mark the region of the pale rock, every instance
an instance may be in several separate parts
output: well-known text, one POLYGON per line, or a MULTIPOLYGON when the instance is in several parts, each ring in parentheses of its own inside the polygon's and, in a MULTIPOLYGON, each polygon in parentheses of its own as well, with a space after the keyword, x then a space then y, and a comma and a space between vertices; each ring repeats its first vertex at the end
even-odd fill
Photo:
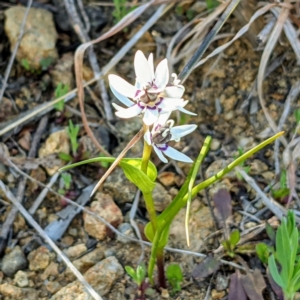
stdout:
POLYGON ((105 192, 107 192, 113 197, 114 201, 118 204, 122 204, 130 202, 132 202, 135 196, 137 189, 135 185, 128 180, 124 174, 123 170, 120 168, 116 168, 111 175, 109 175, 107 179, 103 185, 105 192))
POLYGON ((34 300, 38 299, 38 291, 32 288, 20 288, 15 286, 8 283, 5 283, 0 285, 0 295, 5 296, 3 297, 8 297, 8 299, 19 299, 34 300))
MULTIPOLYGON (((100 296, 106 295, 110 290, 114 282, 122 276, 123 276, 124 272, 123 268, 115 257, 108 257, 89 269, 84 275, 85 278, 88 282, 95 290, 100 296)), ((52 296, 51 300, 83 300, 89 298, 89 295, 83 287, 78 281, 74 281, 61 289, 53 296, 52 296)))
POLYGON ((29 269, 32 271, 37 271, 46 269, 52 260, 53 256, 49 249, 44 246, 42 246, 29 253, 27 257, 29 262, 29 269))
POLYGON ((221 145, 221 144, 220 140, 213 138, 211 143, 210 148, 212 151, 215 151, 219 149, 221 145))
POLYGON ((72 260, 75 259, 87 251, 87 249, 86 245, 82 243, 83 244, 79 244, 75 245, 63 250, 63 251, 68 257, 68 258, 72 260))
MULTIPOLYGON (((104 258, 104 253, 102 249, 98 248, 96 248, 96 249, 81 257, 80 258, 73 261, 72 262, 76 269, 80 271, 80 273, 84 273, 90 268, 100 261, 104 258)), ((65 274, 68 278, 70 281, 75 279, 76 278, 72 271, 68 268, 65 273, 65 274)))
MULTIPOLYGON (((122 213, 118 206, 114 202, 110 195, 98 192, 95 196, 94 200, 91 204, 87 209, 106 220, 110 224, 115 227, 122 223, 123 219, 122 213)), ((98 219, 90 214, 84 211, 83 213, 84 227, 85 231, 91 236, 100 240, 104 239, 111 234, 111 230, 103 223, 98 219)))
MULTIPOLYGON (((118 226, 118 231, 123 234, 131 238, 135 238, 135 236, 131 224, 127 223, 123 223, 118 226)), ((118 241, 125 244, 128 243, 132 242, 132 241, 123 236, 119 235, 118 234, 117 239, 118 241)))
POLYGON ((20 270, 20 271, 17 272, 14 277, 14 283, 18 286, 22 288, 27 287, 29 285, 28 276, 26 272, 20 270))
MULTIPOLYGON (((18 48, 16 58, 21 63, 23 59, 26 59, 31 69, 35 69, 37 70, 41 68, 41 62, 48 60, 56 61, 58 54, 56 48, 56 41, 58 36, 55 27, 52 14, 47 10, 39 8, 30 8, 24 29, 24 35, 18 48)), ((13 6, 5 11, 5 31, 10 42, 11 50, 13 50, 18 40, 24 15, 27 8, 24 6, 13 6)))
POLYGON ((55 277, 59 274, 58 267, 58 263, 56 263, 52 261, 47 267, 41 275, 40 277, 43 281, 44 280, 48 279, 49 276, 53 276, 55 277))
POLYGON ((56 281, 52 282, 54 281, 49 281, 46 285, 46 289, 52 294, 54 294, 59 291, 62 287, 59 282, 56 281))
POLYGON ((72 53, 66 53, 59 59, 54 67, 50 70, 50 74, 52 79, 52 83, 54 87, 57 87, 60 83, 64 85, 68 85, 69 91, 73 89, 74 87, 74 77, 73 73, 74 57, 72 53))
POLYGON ((22 250, 19 246, 17 246, 9 253, 4 255, 1 265, 1 269, 6 276, 13 276, 17 271, 22 270, 26 268, 28 264, 28 262, 22 250))
MULTIPOLYGON (((54 153, 63 153, 70 154, 70 149, 69 138, 67 133, 66 130, 61 130, 50 134, 50 135, 45 142, 41 147, 39 151, 39 157, 42 158, 54 153)), ((47 170, 48 175, 52 176, 55 173, 64 165, 64 163, 61 159, 61 164, 59 165, 55 165, 52 167, 46 167, 46 172, 47 170)))

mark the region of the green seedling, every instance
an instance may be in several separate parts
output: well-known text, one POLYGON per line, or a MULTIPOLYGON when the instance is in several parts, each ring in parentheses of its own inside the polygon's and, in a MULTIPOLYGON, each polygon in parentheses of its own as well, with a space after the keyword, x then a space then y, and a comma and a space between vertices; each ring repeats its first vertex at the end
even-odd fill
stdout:
POLYGON ((210 9, 208 10, 216 8, 220 3, 219 1, 215 0, 205 0, 207 7, 207 9, 210 9))
MULTIPOLYGON (((245 161, 243 161, 240 165, 241 169, 242 167, 244 171, 248 174, 250 170, 250 166, 245 166, 245 161)), ((238 155, 235 155, 234 158, 237 159, 237 158, 242 156, 244 153, 243 149, 240 147, 238 147, 238 155)), ((243 178, 238 171, 236 171, 236 175, 239 181, 243 180, 243 178)))
POLYGON ((272 250, 269 246, 264 243, 260 243, 256 245, 256 253, 258 257, 261 261, 262 263, 267 264, 268 262, 269 257, 272 250))
POLYGON ((294 114, 297 124, 299 124, 300 122, 300 109, 296 109, 294 112, 294 114))
POLYGON ((74 126, 74 125, 72 121, 73 120, 69 120, 69 125, 67 129, 67 133, 70 139, 71 143, 72 152, 73 156, 76 156, 79 145, 78 141, 77 143, 78 138, 78 134, 80 129, 79 125, 74 126))
POLYGON ((137 294, 135 298, 135 300, 146 300, 146 295, 149 295, 154 292, 153 291, 150 287, 149 289, 149 284, 145 281, 146 277, 146 268, 145 264, 141 263, 143 264, 138 265, 136 270, 129 266, 125 266, 125 269, 127 273, 134 281, 137 284, 139 292, 137 294))
MULTIPOLYGON (((55 98, 59 98, 63 96, 68 93, 69 89, 69 86, 67 85, 62 84, 64 83, 59 83, 55 90, 55 98)), ((57 110, 61 112, 64 110, 64 99, 62 99, 62 100, 55 104, 54 107, 57 110)))
POLYGON ((235 250, 236 246, 240 240, 240 234, 238 230, 234 230, 230 235, 228 240, 223 241, 222 244, 228 256, 233 257, 235 256, 235 250))
POLYGON ((300 262, 298 250, 299 246, 299 233, 297 227, 296 228, 295 216, 293 212, 289 210, 287 217, 283 217, 281 224, 278 228, 276 235, 275 250, 273 254, 269 256, 268 260, 268 264, 269 270, 275 282, 282 288, 284 295, 284 300, 293 300, 296 292, 300 289, 300 262))
POLYGON ((183 280, 183 276, 182 271, 179 265, 177 264, 171 264, 173 265, 169 265, 166 270, 166 276, 169 283, 171 284, 172 288, 172 293, 174 294, 177 292, 181 291, 181 284, 183 280))
POLYGON ((24 58, 21 60, 21 65, 23 66, 25 70, 30 71, 31 71, 31 67, 30 67, 28 59, 24 58))
POLYGON ((283 201, 285 197, 289 196, 290 192, 290 190, 287 185, 287 174, 286 170, 282 170, 282 171, 280 175, 280 188, 276 189, 271 189, 272 195, 275 199, 283 201))
POLYGON ((115 9, 113 12, 113 16, 115 19, 115 23, 117 23, 118 22, 130 12, 136 8, 134 7, 129 8, 125 5, 127 5, 127 0, 113 0, 115 8, 115 9))
POLYGON ((141 285, 144 281, 146 277, 146 268, 144 264, 139 264, 141 265, 138 265, 136 270, 129 266, 125 266, 125 269, 127 273, 134 281, 138 286, 142 286, 141 285))
POLYGON ((61 177, 63 181, 63 188, 59 189, 59 191, 58 192, 63 195, 67 192, 66 191, 70 190, 71 186, 72 178, 71 174, 67 173, 63 173, 62 172, 61 177))
POLYGON ((42 71, 47 71, 53 62, 55 60, 51 57, 48 57, 41 59, 40 64, 42 71))

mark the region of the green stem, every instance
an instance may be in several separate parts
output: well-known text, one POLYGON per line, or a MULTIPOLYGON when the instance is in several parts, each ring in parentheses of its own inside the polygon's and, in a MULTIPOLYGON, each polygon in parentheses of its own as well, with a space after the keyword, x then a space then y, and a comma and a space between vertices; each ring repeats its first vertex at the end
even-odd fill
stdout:
MULTIPOLYGON (((146 208, 149 214, 149 218, 153 228, 154 233, 157 229, 157 218, 155 210, 154 201, 152 195, 152 193, 143 193, 144 198, 145 200, 146 208)), ((142 159, 141 166, 141 170, 147 175, 148 164, 149 162, 152 150, 152 146, 148 145, 146 141, 144 141, 144 146, 142 159)), ((148 131, 148 126, 144 125, 144 132, 148 131)))
POLYGON ((157 228, 157 218, 155 209, 154 202, 152 195, 152 193, 143 193, 143 196, 145 201, 147 212, 149 213, 149 217, 153 230, 154 234, 156 232, 157 228))

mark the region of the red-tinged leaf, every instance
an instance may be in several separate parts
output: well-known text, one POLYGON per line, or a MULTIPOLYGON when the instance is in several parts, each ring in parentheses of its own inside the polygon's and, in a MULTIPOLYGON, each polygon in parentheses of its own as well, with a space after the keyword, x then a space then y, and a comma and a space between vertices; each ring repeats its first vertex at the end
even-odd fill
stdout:
POLYGON ((284 300, 284 296, 282 288, 273 280, 272 276, 269 271, 269 269, 267 269, 267 277, 272 289, 276 295, 278 299, 279 300, 284 300))
POLYGON ((229 289, 228 300, 247 300, 247 297, 242 284, 241 281, 241 275, 239 271, 237 269, 236 272, 230 276, 230 282, 229 289))
POLYGON ((204 260, 204 261, 197 265, 196 266, 192 272, 192 275, 194 279, 200 281, 204 278, 212 274, 218 270, 220 265, 220 261, 213 257, 206 257, 204 260))
POLYGON ((262 295, 262 291, 266 288, 266 284, 263 277, 261 273, 258 269, 255 269, 253 273, 248 273, 245 275, 241 275, 241 282, 245 291, 247 295, 250 300, 264 300, 263 296, 262 295))
POLYGON ((213 202, 214 202, 218 217, 221 222, 225 222, 226 221, 228 217, 232 215, 232 210, 231 197, 229 193, 226 189, 222 188, 223 189, 218 190, 218 192, 213 195, 213 202))

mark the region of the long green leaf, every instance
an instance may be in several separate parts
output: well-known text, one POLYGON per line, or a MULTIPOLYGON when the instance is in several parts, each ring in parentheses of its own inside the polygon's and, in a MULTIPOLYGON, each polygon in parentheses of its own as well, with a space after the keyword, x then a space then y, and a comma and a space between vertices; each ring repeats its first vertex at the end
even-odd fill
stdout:
POLYGON ((273 279, 274 279, 275 282, 284 290, 286 287, 278 271, 276 264, 275 259, 273 255, 271 255, 268 260, 268 266, 273 279))

